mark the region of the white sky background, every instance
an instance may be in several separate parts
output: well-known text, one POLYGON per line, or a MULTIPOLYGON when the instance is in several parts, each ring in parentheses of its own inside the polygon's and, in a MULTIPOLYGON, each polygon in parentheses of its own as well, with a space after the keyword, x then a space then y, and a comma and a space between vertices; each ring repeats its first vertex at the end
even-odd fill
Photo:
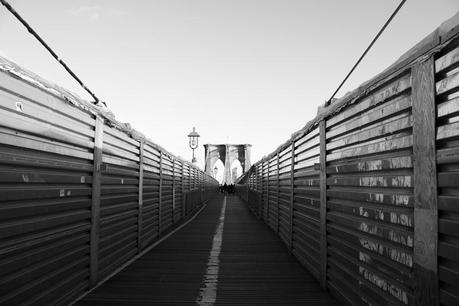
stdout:
MULTIPOLYGON (((191 160, 191 153, 186 136, 194 125, 201 136, 197 157, 200 165, 204 165, 204 143, 252 143, 252 163, 270 153, 316 115, 317 107, 327 100, 400 1, 376 0, 288 0, 228 0, 224 1, 182 0, 121 1, 115 0, 8 0, 56 52, 109 107, 120 121, 127 122, 172 153, 191 160)), ((379 73, 415 44, 459 10, 459 0, 408 0, 404 6, 339 93, 337 98, 379 73)), ((92 100, 6 9, 0 5, 0 55, 6 56, 28 69, 77 93, 87 100, 92 100)))

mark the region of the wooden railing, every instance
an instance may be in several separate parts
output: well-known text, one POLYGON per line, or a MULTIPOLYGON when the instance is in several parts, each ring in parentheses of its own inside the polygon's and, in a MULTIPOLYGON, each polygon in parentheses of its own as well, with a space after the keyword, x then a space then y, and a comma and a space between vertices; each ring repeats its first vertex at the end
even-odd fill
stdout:
POLYGON ((166 232, 201 206, 216 190, 217 182, 193 165, 176 157, 130 128, 111 119, 110 114, 79 99, 4 59, 0 59, 0 305, 38 305, 67 304, 96 285, 155 242, 166 232))
POLYGON ((238 191, 254 212, 275 231, 292 253, 330 292, 345 304, 401 305, 459 305, 459 233, 459 15, 455 15, 385 71, 342 99, 320 109, 316 117, 275 151, 252 166, 240 181, 238 191))

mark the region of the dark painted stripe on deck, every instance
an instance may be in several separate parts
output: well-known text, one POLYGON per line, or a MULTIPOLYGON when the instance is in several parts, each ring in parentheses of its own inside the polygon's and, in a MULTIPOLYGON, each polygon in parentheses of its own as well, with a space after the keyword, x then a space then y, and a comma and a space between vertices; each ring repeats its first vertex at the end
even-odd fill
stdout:
MULTIPOLYGON (((236 196, 228 196, 226 210, 222 249, 219 255, 219 270, 216 301, 215 305, 333 305, 337 304, 327 293, 320 288, 319 284, 287 251, 281 242, 269 228, 252 216, 244 204, 236 196)), ((194 221, 156 247, 77 303, 77 305, 196 305, 206 271, 210 253, 223 202, 223 196, 216 196, 194 221)))

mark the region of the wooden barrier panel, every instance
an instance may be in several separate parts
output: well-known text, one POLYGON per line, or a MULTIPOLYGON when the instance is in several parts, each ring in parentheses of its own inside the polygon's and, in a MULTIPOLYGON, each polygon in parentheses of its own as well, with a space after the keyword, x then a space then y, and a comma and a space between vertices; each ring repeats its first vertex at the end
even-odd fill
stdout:
POLYGON ((294 166, 293 170, 294 184, 293 222, 292 253, 298 258, 301 263, 307 267, 318 280, 320 277, 320 191, 319 179, 320 171, 314 166, 320 162, 319 155, 320 136, 318 127, 314 127, 310 132, 295 138, 294 166))
POLYGON ((327 198, 327 235, 328 285, 335 291, 345 295, 347 300, 357 303, 363 299, 371 303, 396 304, 413 304, 413 251, 413 210, 412 129, 411 100, 411 77, 409 71, 387 81, 381 88, 371 93, 337 115, 326 120, 327 198))
POLYGON ((0 304, 4 305, 64 303, 73 299, 89 287, 90 271, 90 253, 94 246, 91 241, 91 218, 98 213, 92 210, 92 189, 97 186, 97 181, 93 183, 96 116, 63 102, 57 97, 50 95, 42 90, 4 72, 0 71, 0 243, 0 304))
MULTIPOLYGON (((291 249, 292 253, 321 283, 328 290, 344 304, 357 305, 453 305, 459 304, 459 123, 459 30, 457 14, 405 55, 394 65, 341 100, 321 110, 320 114, 275 151, 255 164, 245 176, 250 176, 251 182, 260 181, 260 187, 253 183, 247 186, 254 202, 258 189, 262 204, 263 219, 291 249), (288 211, 286 203, 292 200, 289 220, 285 218, 288 211), (289 221, 291 225, 289 232, 282 231, 289 221), (287 162, 289 147, 292 161, 287 162)), ((248 203, 252 208, 257 203, 248 203)))
POLYGON ((184 217, 181 213, 183 195, 182 182, 194 180, 195 184, 186 186, 188 191, 194 195, 191 206, 196 208, 215 191, 216 181, 186 162, 178 159, 149 141, 133 137, 130 132, 120 127, 118 123, 106 118, 97 108, 84 101, 73 101, 74 97, 65 98, 67 93, 57 88, 51 88, 43 85, 48 83, 25 71, 20 71, 24 77, 0 69, 0 210, 0 305, 66 305, 109 276, 155 241, 160 230, 165 231, 173 227, 174 221, 184 217), (201 193, 207 183, 206 196, 201 193), (174 203, 181 203, 174 208, 174 203))
POLYGON ((436 140, 436 162, 438 189, 438 263, 438 272, 439 300, 442 305, 459 305, 459 194, 459 85, 458 81, 459 77, 459 39, 456 40, 436 55, 434 66, 436 94, 435 98, 436 118, 435 130, 436 140))

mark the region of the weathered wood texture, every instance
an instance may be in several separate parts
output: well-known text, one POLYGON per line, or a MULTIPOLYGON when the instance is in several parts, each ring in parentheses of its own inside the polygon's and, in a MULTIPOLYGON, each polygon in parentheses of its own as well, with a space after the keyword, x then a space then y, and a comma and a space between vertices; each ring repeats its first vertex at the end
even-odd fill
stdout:
POLYGON ((137 245, 138 251, 136 252, 140 253, 142 249, 141 236, 142 238, 142 230, 143 208, 143 184, 144 176, 143 172, 144 168, 144 147, 145 143, 142 141, 140 142, 139 153, 139 179, 138 204, 137 227, 138 234, 137 235, 137 245))
POLYGON ((99 248, 100 226, 100 211, 101 189, 101 176, 102 156, 103 134, 103 119, 99 117, 96 117, 94 138, 93 165, 92 195, 91 212, 91 228, 90 233, 91 237, 90 244, 90 283, 93 285, 97 284, 98 279, 98 256, 99 248))
MULTIPOLYGON (((337 305, 337 303, 329 294, 322 290, 313 277, 292 257, 272 232, 252 215, 244 204, 236 196, 228 196, 221 249, 218 260, 218 281, 216 285, 216 305, 337 305)), ((193 221, 86 297, 76 305, 195 305, 201 289, 204 285, 203 280, 212 247, 213 238, 221 210, 223 197, 219 196, 208 204, 204 211, 193 221)))
POLYGON ((320 207, 320 235, 321 263, 320 280, 322 288, 326 289, 327 283, 327 267, 328 263, 327 240, 327 172, 326 156, 327 152, 326 147, 326 125, 324 120, 319 123, 320 141, 320 207))
MULTIPOLYGON (((414 304, 413 261, 413 212, 414 208, 412 151, 413 147, 411 100, 411 71, 407 70, 387 80, 385 84, 334 116, 313 127, 307 132, 295 135, 293 139, 295 144, 293 176, 294 180, 293 233, 287 238, 292 240, 292 252, 313 275, 342 301, 347 303, 414 304)), ((286 149, 282 146, 279 151, 263 160, 272 168, 276 168, 272 157, 286 149)), ((269 194, 279 192, 271 189, 282 183, 272 182, 269 187, 271 191, 263 199, 269 201, 269 194)), ((285 175, 290 178, 292 174, 291 167, 285 175)), ((270 175, 266 180, 271 183, 271 173, 267 171, 270 175)))
MULTIPOLYGON (((441 305, 459 305, 459 299, 459 173, 459 84, 452 80, 457 78, 459 71, 459 39, 437 54, 435 59, 436 103, 437 118, 436 123, 436 160, 438 192, 438 266, 439 288, 439 299, 441 305)), ((424 205, 431 205, 431 202, 424 205)))
MULTIPOLYGON (((292 253, 329 290, 345 304, 417 305, 457 304, 459 300, 457 280, 459 273, 459 210, 456 205, 459 200, 459 59, 459 41, 453 41, 418 59, 412 58, 411 62, 372 82, 366 83, 358 96, 354 96, 346 103, 340 101, 340 107, 333 106, 323 112, 302 130, 293 134, 291 139, 252 167, 246 176, 253 176, 252 181, 269 182, 269 187, 262 190, 262 206, 270 205, 270 194, 281 194, 283 188, 281 167, 283 161, 278 160, 279 182, 272 181, 272 169, 276 167, 274 156, 280 156, 294 141, 292 167, 284 178, 293 177, 293 189, 292 230, 282 240, 292 241, 292 253), (256 171, 260 164, 265 171, 256 171)), ((267 209, 271 213, 263 220, 272 227, 272 220, 281 219, 282 210, 267 209)), ((432 49, 437 44, 421 44, 432 49)))
MULTIPOLYGON (((73 105, 59 95, 4 71, 0 71, 0 195, 0 305, 42 305, 67 304, 112 273, 156 240, 160 219, 165 227, 172 227, 172 198, 171 169, 172 159, 185 164, 154 144, 136 136, 130 131, 124 130, 93 108, 86 108, 73 105), (165 215, 158 215, 159 176, 161 163, 158 157, 162 151, 167 157, 163 164, 166 185, 164 191, 165 215)), ((215 181, 195 170, 193 179, 215 187, 215 181)))
POLYGON ((437 180, 435 135, 436 131, 436 115, 434 69, 433 56, 426 61, 420 63, 413 68, 412 76, 413 107, 413 149, 414 171, 414 276, 415 283, 414 296, 416 305, 438 305, 437 244, 438 219, 437 212, 437 180))

